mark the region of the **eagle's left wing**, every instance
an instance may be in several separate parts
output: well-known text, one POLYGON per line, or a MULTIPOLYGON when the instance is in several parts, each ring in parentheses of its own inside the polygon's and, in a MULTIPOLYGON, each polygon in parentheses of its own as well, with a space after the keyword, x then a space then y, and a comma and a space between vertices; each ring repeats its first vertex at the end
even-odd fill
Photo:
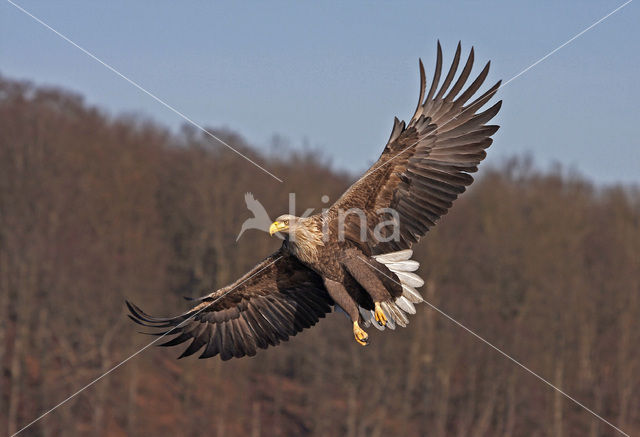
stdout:
POLYGON ((276 345, 301 331, 314 325, 332 309, 333 301, 326 291, 321 277, 287 253, 280 250, 263 261, 234 283, 199 299, 200 303, 190 310, 178 316, 170 318, 160 318, 149 316, 133 304, 127 302, 133 320, 145 326, 164 329, 164 333, 178 335, 162 345, 171 346, 192 340, 180 358, 193 354, 204 347, 200 358, 208 358, 219 354, 223 360, 238 357, 255 355, 257 349, 276 345))

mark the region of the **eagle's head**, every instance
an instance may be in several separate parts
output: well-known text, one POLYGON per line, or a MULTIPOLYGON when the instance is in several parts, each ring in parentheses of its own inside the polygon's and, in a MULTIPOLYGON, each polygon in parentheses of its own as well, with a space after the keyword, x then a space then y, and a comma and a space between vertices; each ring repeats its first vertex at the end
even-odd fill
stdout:
POLYGON ((294 216, 294 215, 285 214, 280 216, 270 225, 269 232, 272 236, 277 233, 281 233, 286 238, 292 237, 293 235, 294 239, 300 228, 304 226, 304 218, 294 216))
POLYGON ((314 260, 316 256, 318 246, 323 246, 322 230, 318 223, 315 216, 307 217, 298 217, 286 214, 278 217, 275 222, 270 225, 269 232, 271 236, 277 233, 282 234, 293 253, 299 258, 304 261, 310 262, 314 260))

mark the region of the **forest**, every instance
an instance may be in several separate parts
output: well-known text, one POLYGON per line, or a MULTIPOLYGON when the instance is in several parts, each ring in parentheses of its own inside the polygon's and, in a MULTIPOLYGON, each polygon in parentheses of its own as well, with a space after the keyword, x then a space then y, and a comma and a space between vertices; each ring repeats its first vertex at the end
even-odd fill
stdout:
MULTIPOLYGON (((640 189, 636 186, 602 186, 560 166, 541 171, 529 157, 516 157, 496 166, 482 166, 474 184, 415 249, 426 284, 422 291, 429 304, 420 304, 408 327, 382 332, 369 328, 370 344, 363 348, 353 340, 350 322, 337 312, 280 346, 262 351, 255 357, 230 360, 188 358, 177 360, 181 348, 148 348, 22 432, 20 436, 348 436, 617 436, 622 435, 472 334, 482 337, 628 434, 640 436, 640 189)), ((10 435, 155 339, 128 320, 124 299, 132 300, 154 315, 174 315, 189 308, 184 296, 197 297, 233 281, 278 247, 281 241, 252 229, 235 242, 242 222, 250 216, 243 195, 251 191, 273 217, 288 211, 289 193, 296 193, 297 211, 323 207, 322 196, 335 200, 358 175, 335 171, 322 151, 280 149, 278 154, 257 151, 236 132, 211 128, 221 138, 283 179, 281 184, 191 126, 175 132, 143 117, 109 115, 70 92, 0 77, 0 416, 0 432, 10 435)))

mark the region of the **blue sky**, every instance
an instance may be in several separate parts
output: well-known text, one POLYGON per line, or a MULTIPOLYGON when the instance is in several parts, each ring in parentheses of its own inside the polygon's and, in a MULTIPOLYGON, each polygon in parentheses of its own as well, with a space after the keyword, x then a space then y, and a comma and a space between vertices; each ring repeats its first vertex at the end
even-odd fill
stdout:
MULTIPOLYGON (((14 0, 35 15, 200 124, 234 129, 257 147, 267 150, 275 133, 288 138, 294 148, 306 144, 323 150, 337 168, 361 171, 377 158, 390 132, 393 116, 408 119, 415 108, 418 90, 417 58, 422 57, 428 71, 434 67, 436 40, 441 39, 447 65, 460 39, 466 52, 474 44, 478 64, 491 59, 492 67, 488 82, 510 78, 624 2, 615 1, 554 2, 467 1, 463 2, 374 1, 330 2, 110 2, 14 0)), ((505 101, 497 122, 502 125, 487 160, 496 164, 514 154, 530 153, 542 168, 556 161, 599 182, 640 182, 640 143, 637 132, 640 121, 640 2, 634 2, 503 88, 498 95, 505 101)), ((140 113, 177 130, 185 121, 5 1, 0 0, 0 72, 3 76, 71 89, 113 114, 140 113)))

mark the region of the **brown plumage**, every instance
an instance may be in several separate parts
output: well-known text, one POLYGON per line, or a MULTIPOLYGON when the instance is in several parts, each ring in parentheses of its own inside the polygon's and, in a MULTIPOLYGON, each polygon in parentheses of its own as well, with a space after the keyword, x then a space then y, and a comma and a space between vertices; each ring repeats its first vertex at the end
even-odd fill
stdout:
POLYGON ((419 63, 421 82, 419 103, 408 125, 396 118, 389 140, 377 162, 337 200, 326 213, 303 218, 287 215, 279 217, 269 231, 286 237, 281 248, 236 282, 199 299, 199 303, 189 311, 171 319, 150 317, 133 304, 127 303, 133 320, 146 326, 155 327, 177 336, 163 345, 171 346, 192 340, 181 356, 190 355, 202 349, 201 358, 220 355, 223 360, 255 354, 257 349, 275 345, 313 325, 336 305, 345 312, 353 322, 353 333, 358 343, 366 344, 368 337, 360 325, 393 328, 408 324, 407 315, 415 313, 414 304, 423 301, 416 289, 424 283, 414 272, 419 264, 410 259, 412 246, 448 211, 454 200, 474 181, 471 175, 485 156, 498 126, 486 124, 499 112, 501 101, 481 111, 500 87, 500 81, 471 101, 488 75, 489 62, 465 90, 474 59, 473 47, 460 74, 456 78, 462 50, 459 43, 450 68, 442 82, 442 50, 438 42, 436 65, 432 83, 427 92, 423 63, 419 63))

